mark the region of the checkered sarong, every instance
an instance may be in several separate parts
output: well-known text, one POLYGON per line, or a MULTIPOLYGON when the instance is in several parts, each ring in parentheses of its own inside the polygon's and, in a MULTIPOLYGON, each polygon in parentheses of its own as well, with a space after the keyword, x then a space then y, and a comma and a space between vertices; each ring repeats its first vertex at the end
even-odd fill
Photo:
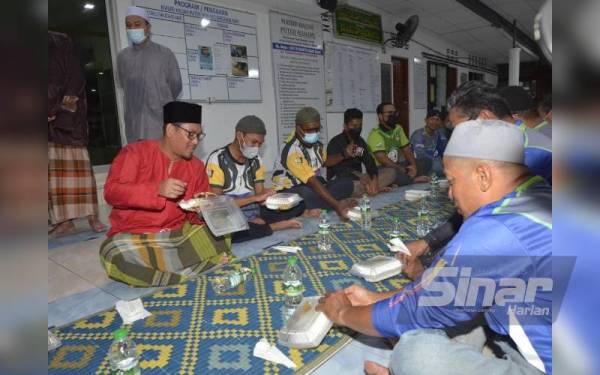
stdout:
POLYGON ((223 256, 227 254, 229 259, 233 259, 230 236, 215 238, 206 225, 195 225, 185 222, 184 226, 178 230, 155 233, 141 234, 120 233, 108 238, 100 247, 100 256, 102 264, 110 278, 134 286, 144 287, 174 285, 196 277, 200 273, 220 263, 223 256))
POLYGON ((48 210, 51 224, 55 225, 68 220, 97 214, 98 210, 97 194, 95 180, 88 153, 86 147, 64 145, 48 142, 48 157, 49 161, 48 168, 48 210))

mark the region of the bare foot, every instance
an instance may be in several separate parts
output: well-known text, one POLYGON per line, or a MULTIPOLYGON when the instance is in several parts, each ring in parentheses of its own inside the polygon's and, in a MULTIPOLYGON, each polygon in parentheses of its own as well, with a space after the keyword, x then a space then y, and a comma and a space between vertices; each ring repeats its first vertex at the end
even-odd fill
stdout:
POLYGON ((296 220, 284 220, 282 221, 270 224, 271 230, 275 231, 293 228, 295 229, 302 228, 302 224, 300 221, 296 220))
POLYGON ((75 232, 76 231, 75 226, 72 221, 73 220, 67 220, 57 225, 51 230, 47 233, 49 238, 54 238, 71 234, 75 232))
POLYGON ((375 362, 369 361, 365 361, 364 366, 364 368, 365 374, 370 375, 389 375, 390 373, 389 369, 375 362))
POLYGON ((93 231, 98 233, 106 230, 106 226, 101 222, 99 221, 97 217, 93 215, 90 215, 86 218, 88 218, 88 222, 93 231))
POLYGON ((320 215, 320 209, 306 209, 303 214, 303 216, 308 217, 319 217, 320 215))
POLYGON ((258 217, 254 218, 250 220, 247 221, 257 224, 262 225, 264 225, 266 223, 262 218, 258 217))
POLYGON ((413 183, 425 183, 430 182, 430 178, 427 176, 418 176, 413 179, 413 183))

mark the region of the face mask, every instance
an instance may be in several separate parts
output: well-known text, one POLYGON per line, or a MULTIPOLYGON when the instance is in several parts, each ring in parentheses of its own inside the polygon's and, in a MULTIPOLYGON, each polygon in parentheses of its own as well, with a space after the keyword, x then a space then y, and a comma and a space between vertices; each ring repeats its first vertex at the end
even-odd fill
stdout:
POLYGON ((146 38, 145 32, 143 28, 139 28, 141 29, 128 29, 126 30, 129 40, 134 44, 139 44, 143 42, 146 38))
POLYGON ((316 143, 319 139, 319 133, 305 133, 304 138, 303 136, 303 141, 308 144, 312 144, 316 143))
POLYGON ((388 119, 386 123, 387 126, 393 129, 395 127, 399 120, 399 116, 396 114, 391 114, 388 119))
POLYGON ((252 159, 258 156, 259 152, 259 148, 257 145, 256 147, 248 146, 245 143, 243 136, 242 135, 242 140, 243 141, 239 142, 240 150, 243 156, 248 159, 252 159))
POLYGON ((360 137, 360 133, 361 135, 362 128, 357 128, 353 129, 349 129, 348 132, 349 136, 354 140, 358 140, 360 137))
POLYGON ((258 156, 259 152, 259 147, 254 147, 246 146, 244 143, 241 148, 241 152, 244 157, 248 159, 252 159, 258 156))

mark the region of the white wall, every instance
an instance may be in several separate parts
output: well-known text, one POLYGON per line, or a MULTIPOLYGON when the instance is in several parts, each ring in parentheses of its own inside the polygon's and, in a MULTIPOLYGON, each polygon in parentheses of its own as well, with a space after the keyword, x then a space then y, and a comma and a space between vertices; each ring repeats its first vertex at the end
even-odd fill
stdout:
MULTIPOLYGON (((196 151, 198 157, 205 159, 211 151, 230 142, 233 138, 235 124, 243 116, 253 114, 261 118, 267 126, 267 138, 262 153, 267 169, 271 170, 278 153, 277 138, 275 91, 274 87, 271 56, 271 46, 269 26, 269 10, 272 9, 320 21, 319 14, 323 12, 313 0, 256 0, 252 2, 247 0, 228 0, 214 1, 208 0, 203 2, 231 8, 256 14, 258 18, 257 34, 261 76, 261 88, 263 99, 262 103, 249 103, 245 104, 233 103, 201 103, 203 107, 203 124, 207 136, 196 151)), ((410 50, 388 48, 385 54, 381 54, 380 62, 390 62, 392 55, 409 59, 409 82, 410 132, 422 127, 426 111, 425 109, 413 109, 413 58, 417 57, 422 58, 421 52, 430 52, 415 43, 410 43, 410 50)), ((127 7, 133 4, 131 0, 107 0, 109 19, 113 24, 109 29, 111 34, 113 64, 116 68, 116 53, 128 45, 125 33, 124 19, 127 7)), ((449 48, 458 49, 460 56, 466 56, 467 52, 448 42, 422 29, 418 29, 415 36, 416 40, 442 52, 449 48)), ((327 113, 328 138, 330 139, 342 130, 343 117, 342 113, 327 113)), ((391 32, 395 30, 394 25, 399 21, 404 21, 410 14, 393 17, 387 14, 382 14, 384 30, 391 32)), ((375 113, 366 113, 363 122, 363 134, 367 134, 377 122, 375 113)), ((357 0, 349 4, 380 14, 378 10, 357 0)), ((117 97, 121 123, 123 122, 122 97, 117 97)), ((486 80, 495 83, 498 77, 485 73, 486 80)), ((325 41, 333 39, 332 33, 324 33, 325 41)), ((467 69, 458 66, 458 76, 467 69)), ((345 40, 340 41, 348 44, 365 45, 345 40)), ((122 95, 120 88, 116 90, 122 95)))

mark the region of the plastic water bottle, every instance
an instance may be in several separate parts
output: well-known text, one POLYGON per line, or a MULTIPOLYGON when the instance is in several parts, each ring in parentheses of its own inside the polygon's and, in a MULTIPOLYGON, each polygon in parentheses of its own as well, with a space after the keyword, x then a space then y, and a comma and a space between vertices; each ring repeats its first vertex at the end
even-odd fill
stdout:
POLYGON ((330 225, 328 218, 328 215, 326 210, 321 210, 320 216, 318 238, 318 249, 322 251, 330 251, 331 249, 330 225))
POLYGON ((432 172, 431 175, 430 179, 431 191, 431 195, 433 199, 436 199, 439 191, 439 180, 438 176, 436 172, 432 172))
POLYGON ((298 267, 296 256, 290 256, 288 259, 288 264, 283 274, 283 286, 285 293, 285 297, 284 302, 286 306, 293 307, 297 306, 301 303, 304 289, 302 281, 302 270, 298 267))
POLYGON ((399 216, 395 215, 393 216, 392 217, 392 228, 390 232, 389 239, 390 240, 401 237, 401 221, 399 216))
POLYGON ((430 230, 429 203, 426 197, 422 197, 420 201, 419 212, 418 210, 417 226, 416 228, 417 234, 420 238, 426 235, 430 230))
POLYGON ((242 283, 244 283, 251 278, 253 273, 253 269, 244 267, 243 267, 238 270, 231 271, 224 275, 216 276, 218 277, 213 278, 213 287, 216 293, 222 293, 229 290, 233 289, 242 283))
POLYGON ((367 194, 365 193, 362 198, 360 203, 361 213, 362 225, 363 229, 370 229, 372 225, 372 213, 371 209, 370 200, 367 194))
POLYGON ((139 359, 136 353, 136 347, 134 342, 128 338, 128 332, 126 328, 120 328, 113 332, 113 342, 110 347, 109 354, 109 360, 112 374, 119 375, 139 375, 141 372, 139 366, 139 359))

